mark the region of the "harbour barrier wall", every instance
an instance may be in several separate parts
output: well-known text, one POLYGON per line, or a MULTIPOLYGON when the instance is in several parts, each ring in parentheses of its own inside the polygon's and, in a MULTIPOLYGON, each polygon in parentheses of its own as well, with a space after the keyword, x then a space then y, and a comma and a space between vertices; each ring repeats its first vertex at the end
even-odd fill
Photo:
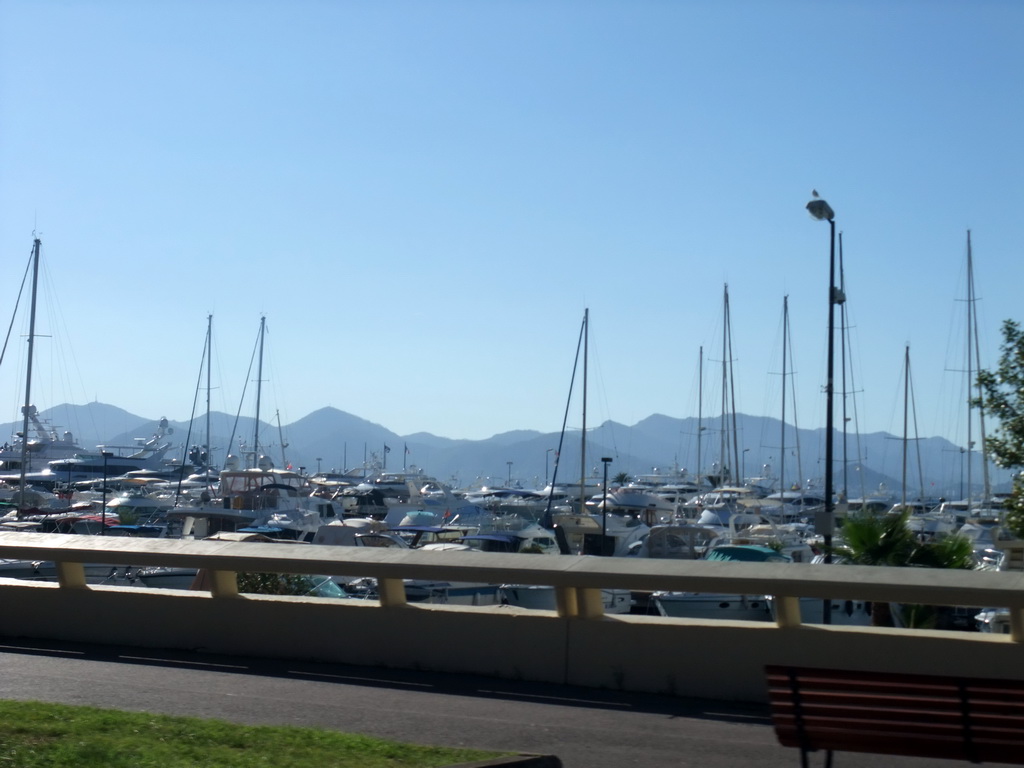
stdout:
POLYGON ((765 702, 764 666, 779 664, 928 674, 940 670, 967 676, 1024 679, 1024 573, 851 566, 830 566, 477 553, 228 541, 147 539, 11 532, 0 532, 0 558, 56 563, 58 582, 0 578, 0 637, 81 642, 473 674, 620 690, 753 702, 765 702), (1008 607, 1008 634, 804 624, 800 617, 799 598, 854 599, 908 604, 1008 607), (602 588, 774 595, 775 621, 698 620, 603 613, 602 588), (553 586, 558 610, 542 611, 511 607, 411 604, 406 601, 403 578, 553 586), (364 600, 242 594, 236 578, 241 571, 376 578, 380 599, 364 600), (89 584, 85 576, 86 563, 142 567, 157 566, 202 568, 208 576, 204 590, 175 590, 89 584))

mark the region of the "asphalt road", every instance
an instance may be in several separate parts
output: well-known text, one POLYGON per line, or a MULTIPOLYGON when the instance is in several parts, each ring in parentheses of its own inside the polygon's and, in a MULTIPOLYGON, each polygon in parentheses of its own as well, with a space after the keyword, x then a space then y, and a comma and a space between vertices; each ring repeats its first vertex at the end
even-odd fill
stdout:
MULTIPOLYGON (((660 696, 631 694, 465 676, 132 649, 0 639, 0 698, 16 700, 33 700, 218 719, 247 724, 269 724, 327 728, 406 742, 558 755, 565 768, 666 768, 736 766, 799 766, 799 751, 778 746, 765 708, 660 696)), ((844 768, 888 766, 950 766, 962 763, 844 753, 836 758, 844 768)))

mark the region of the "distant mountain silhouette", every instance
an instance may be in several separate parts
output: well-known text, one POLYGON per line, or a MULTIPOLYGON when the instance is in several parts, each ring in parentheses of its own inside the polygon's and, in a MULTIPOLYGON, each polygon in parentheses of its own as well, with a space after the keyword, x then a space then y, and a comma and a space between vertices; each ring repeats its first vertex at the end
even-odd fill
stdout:
MULTIPOLYGON (((560 434, 517 429, 484 440, 450 439, 423 432, 402 436, 383 426, 327 406, 281 428, 261 421, 259 434, 262 451, 278 466, 304 467, 307 472, 338 470, 378 462, 395 472, 419 466, 428 474, 461 487, 473 483, 504 484, 509 480, 524 487, 541 487, 557 473, 559 483, 580 481, 580 432, 566 433, 559 452, 560 434)), ((610 478, 623 471, 631 476, 684 468, 696 473, 699 464, 706 473, 724 462, 735 477, 778 476, 782 470, 783 433, 779 419, 739 414, 735 416, 737 438, 740 468, 731 467, 735 460, 721 461, 724 428, 731 433, 733 418, 679 419, 655 413, 631 426, 607 421, 588 430, 586 475, 601 476, 601 457, 611 457, 610 478)), ((836 435, 834 443, 834 482, 837 490, 846 489, 852 498, 878 491, 881 485, 895 495, 901 492, 904 450, 902 439, 886 433, 836 435)), ((70 430, 84 450, 95 450, 97 445, 130 446, 152 435, 160 419, 144 419, 115 406, 95 402, 84 405, 62 405, 40 413, 59 435, 70 430)), ((907 443, 907 498, 920 496, 958 498, 967 492, 967 455, 944 438, 931 437, 907 443)), ((825 430, 798 430, 787 424, 785 432, 785 485, 804 484, 822 485, 825 430)), ((214 463, 221 465, 227 452, 239 455, 250 447, 254 436, 255 420, 217 412, 210 415, 214 463)), ((171 422, 175 447, 168 455, 184 461, 187 444, 205 444, 206 414, 191 422, 171 422)), ((1011 472, 991 468, 993 490, 1008 490, 1011 472)), ((982 488, 981 458, 975 451, 971 481, 975 494, 982 488)), ((22 429, 21 421, 0 426, 10 436, 22 429)))

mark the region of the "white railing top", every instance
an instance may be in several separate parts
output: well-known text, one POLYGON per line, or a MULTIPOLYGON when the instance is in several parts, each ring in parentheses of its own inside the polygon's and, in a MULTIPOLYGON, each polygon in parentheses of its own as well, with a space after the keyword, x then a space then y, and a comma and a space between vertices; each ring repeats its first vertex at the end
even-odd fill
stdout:
POLYGON ((213 571, 246 571, 405 579, 437 579, 463 582, 514 583, 590 589, 621 588, 637 591, 684 591, 901 602, 921 604, 1024 608, 1024 571, 1003 572, 780 563, 772 564, 661 559, 511 554, 456 551, 426 551, 402 549, 183 539, 153 539, 83 535, 0 532, 0 558, 71 563, 99 563, 121 566, 162 566, 203 568, 213 571))

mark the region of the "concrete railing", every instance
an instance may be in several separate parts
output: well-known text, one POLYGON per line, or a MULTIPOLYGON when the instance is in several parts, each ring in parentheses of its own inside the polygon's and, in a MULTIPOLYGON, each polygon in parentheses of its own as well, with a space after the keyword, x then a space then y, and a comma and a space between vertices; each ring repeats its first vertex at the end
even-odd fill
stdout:
POLYGON ((777 663, 929 673, 952 665, 970 676, 1024 677, 1024 572, 970 572, 923 569, 496 554, 217 541, 169 540, 0 532, 0 558, 55 562, 58 583, 0 579, 0 635, 205 651, 471 673, 610 688, 751 701, 764 700, 763 666, 777 663), (1009 608, 1010 635, 802 624, 799 598, 1009 608), (711 621, 628 615, 603 615, 602 588, 774 595, 776 622, 711 621), (558 611, 532 611, 505 606, 477 607, 406 604, 404 578, 554 586, 558 611), (377 578, 381 599, 371 601, 239 594, 236 573, 265 572, 377 578), (87 584, 84 563, 118 566, 170 566, 203 568, 211 575, 209 591, 162 590, 87 584))

